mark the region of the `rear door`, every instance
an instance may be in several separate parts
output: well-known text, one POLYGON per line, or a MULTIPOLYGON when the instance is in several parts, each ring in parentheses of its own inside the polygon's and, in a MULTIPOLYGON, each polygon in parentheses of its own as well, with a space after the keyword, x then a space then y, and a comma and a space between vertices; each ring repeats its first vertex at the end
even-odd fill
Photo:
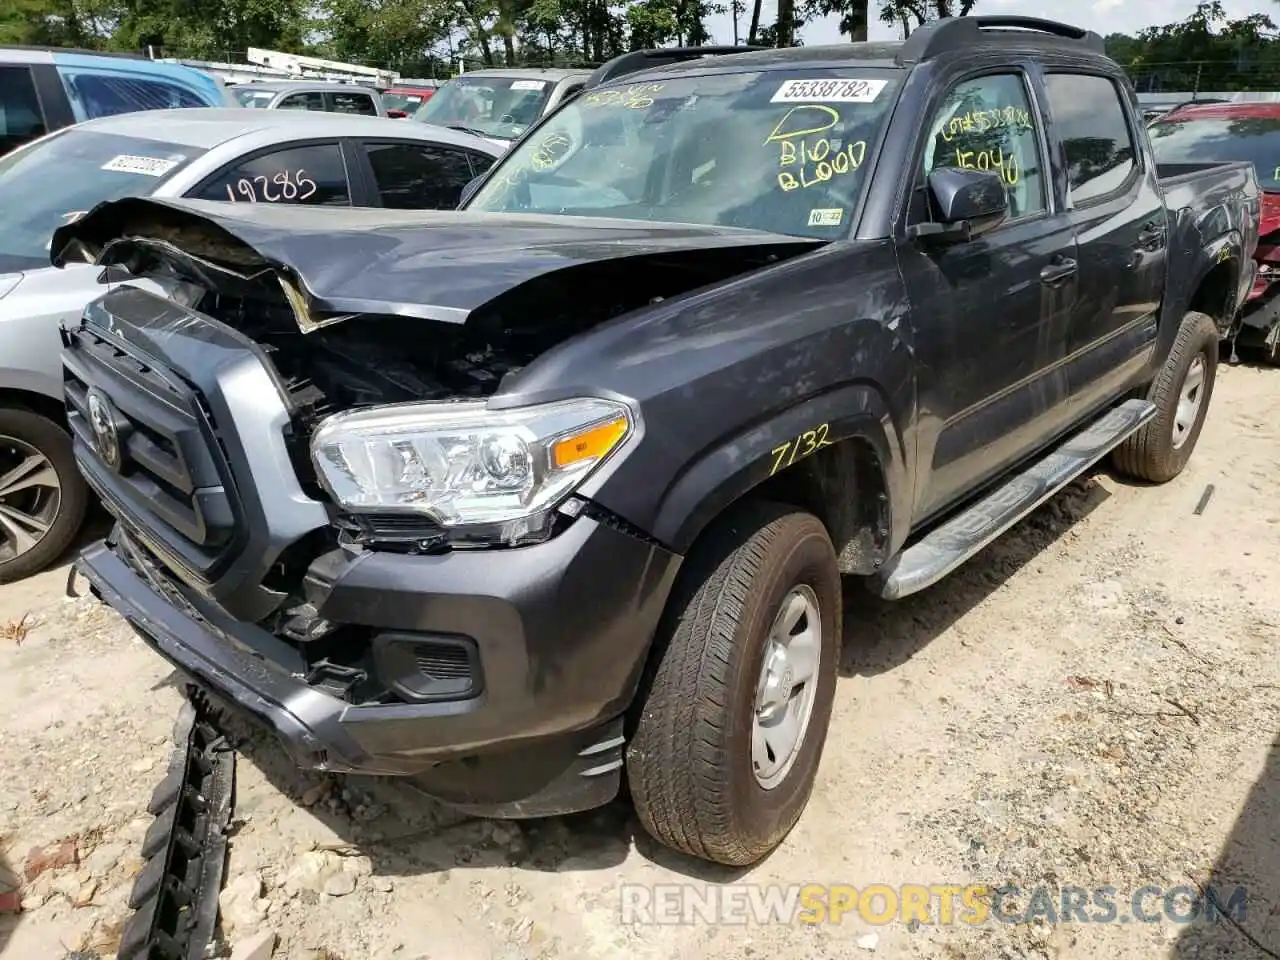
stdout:
POLYGON ((1078 242, 1079 296, 1068 339, 1067 375, 1073 416, 1084 416, 1127 388, 1147 363, 1155 342, 1158 311, 1164 290, 1167 259, 1167 214, 1153 168, 1140 146, 1140 121, 1130 105, 1127 92, 1110 76, 1049 65, 1044 74, 1045 97, 1067 173, 1066 214, 1074 228, 1078 242))
POLYGON ((420 209, 453 210, 458 206, 463 189, 470 180, 488 168, 492 161, 487 157, 453 145, 423 141, 358 141, 367 166, 367 173, 378 202, 383 207, 395 209, 420 209))
POLYGON ((1066 334, 1076 296, 1074 228, 1054 197, 1045 129, 1026 71, 1004 65, 957 76, 934 96, 912 170, 914 187, 899 237, 900 261, 916 330, 920 424, 916 520, 925 520, 1031 453, 1062 425, 1068 392, 1062 368, 1066 334), (905 239, 906 225, 931 219, 926 174, 940 167, 976 168, 1001 174, 1011 205, 1010 219, 998 228, 968 242, 942 247, 905 239))

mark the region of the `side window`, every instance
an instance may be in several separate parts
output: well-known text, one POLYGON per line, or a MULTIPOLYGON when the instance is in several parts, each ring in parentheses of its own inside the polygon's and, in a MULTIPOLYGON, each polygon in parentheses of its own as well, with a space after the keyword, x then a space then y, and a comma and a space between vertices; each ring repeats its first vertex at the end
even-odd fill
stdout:
POLYGON ((995 74, 963 82, 950 92, 935 115, 926 135, 923 168, 924 175, 942 167, 957 167, 987 170, 1000 174, 1009 196, 1011 219, 1027 216, 1046 210, 1046 189, 1035 126, 1024 81, 1020 74, 995 74))
POLYGON ((1110 79, 1100 76, 1054 72, 1046 77, 1049 106, 1055 126, 1063 141, 1068 165, 1069 199, 1073 205, 1089 202, 1122 189, 1136 168, 1136 150, 1117 87, 1110 79))
POLYGON ((46 129, 30 70, 26 67, 4 66, 0 68, 0 155, 44 134, 46 129))
POLYGON ((333 112, 377 116, 377 110, 368 94, 336 92, 331 94, 333 106, 333 112))
POLYGON ((241 162, 215 175, 190 195, 198 200, 342 206, 350 206, 351 202, 345 166, 338 144, 314 144, 276 151, 241 162))
POLYGON ((290 95, 282 99, 276 109, 304 110, 322 112, 327 112, 323 92, 305 92, 290 95))
POLYGON ((408 143, 376 143, 365 145, 383 207, 395 209, 455 209, 460 201, 462 188, 474 177, 465 151, 441 145, 408 143))
POLYGON ((82 109, 86 119, 152 110, 209 106, 193 93, 177 85, 159 80, 94 73, 63 75, 72 98, 82 109))

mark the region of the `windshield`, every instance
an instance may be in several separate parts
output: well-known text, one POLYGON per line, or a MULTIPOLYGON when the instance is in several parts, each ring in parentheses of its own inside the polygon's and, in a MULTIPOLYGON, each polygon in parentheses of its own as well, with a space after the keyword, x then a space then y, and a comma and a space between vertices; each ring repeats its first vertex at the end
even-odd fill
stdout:
POLYGON ((1280 117, 1261 117, 1243 116, 1179 120, 1171 119, 1158 122, 1148 128, 1157 161, 1165 163, 1247 161, 1254 164, 1259 183, 1263 190, 1280 192, 1280 117))
POLYGON ((71 222, 98 203, 127 196, 148 194, 203 151, 182 145, 96 132, 73 127, 0 160, 0 273, 48 266, 51 235, 58 226, 71 222))
POLYGON ((464 75, 443 83, 413 116, 417 121, 464 130, 478 135, 497 139, 514 140, 538 120, 554 87, 553 80, 487 76, 468 77, 464 75))
POLYGON ((384 106, 388 111, 398 110, 408 114, 413 114, 430 96, 418 93, 396 92, 386 92, 381 95, 384 106))
POLYGON ((236 100, 242 107, 255 108, 267 108, 275 95, 275 91, 255 89, 248 87, 243 87, 232 90, 236 100))
POLYGON ((476 211, 545 213, 719 225, 826 239, 845 233, 864 184, 881 125, 897 93, 899 71, 843 68, 839 70, 772 71, 694 76, 597 88, 567 104, 514 149, 485 181, 465 209, 476 211))

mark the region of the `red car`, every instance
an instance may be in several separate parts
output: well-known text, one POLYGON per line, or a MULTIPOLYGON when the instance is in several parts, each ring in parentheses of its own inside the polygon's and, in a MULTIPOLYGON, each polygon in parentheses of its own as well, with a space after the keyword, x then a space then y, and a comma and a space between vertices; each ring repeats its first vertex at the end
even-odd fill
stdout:
POLYGON ((1258 347, 1269 362, 1280 365, 1280 102, 1239 102, 1182 106, 1156 120, 1147 128, 1159 163, 1165 165, 1229 161, 1249 161, 1254 164, 1259 185, 1263 189, 1259 239, 1254 259, 1259 266, 1254 286, 1242 311, 1235 335, 1241 344, 1258 347))
POLYGON ((395 118, 402 118, 411 117, 435 92, 435 87, 412 87, 403 86, 386 89, 382 93, 383 102, 389 116, 395 118))

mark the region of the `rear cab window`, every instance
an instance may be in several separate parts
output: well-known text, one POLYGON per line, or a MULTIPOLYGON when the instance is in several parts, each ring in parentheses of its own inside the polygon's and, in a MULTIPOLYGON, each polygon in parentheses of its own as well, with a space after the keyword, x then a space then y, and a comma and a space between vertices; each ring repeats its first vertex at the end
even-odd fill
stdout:
POLYGON ((355 92, 336 92, 329 94, 332 105, 332 112, 350 114, 377 116, 378 112, 369 94, 355 92))
POLYGON ((548 213, 741 227, 788 235, 829 239, 846 234, 862 193, 884 122, 899 92, 902 70, 853 64, 842 67, 675 74, 651 80, 623 81, 587 91, 563 106, 503 159, 465 207, 476 211, 548 213))
POLYGON ((282 98, 276 108, 284 110, 288 109, 321 112, 327 112, 324 94, 318 91, 294 93, 282 98))
POLYGON ((30 69, 25 66, 0 66, 0 156, 46 133, 45 121, 30 69))
POLYGON ((1063 143, 1068 169, 1068 202, 1073 207, 1103 200, 1125 191, 1138 170, 1136 145, 1121 98, 1121 90, 1113 80, 1103 76, 1054 70, 1045 77, 1049 108, 1058 135, 1063 143))

